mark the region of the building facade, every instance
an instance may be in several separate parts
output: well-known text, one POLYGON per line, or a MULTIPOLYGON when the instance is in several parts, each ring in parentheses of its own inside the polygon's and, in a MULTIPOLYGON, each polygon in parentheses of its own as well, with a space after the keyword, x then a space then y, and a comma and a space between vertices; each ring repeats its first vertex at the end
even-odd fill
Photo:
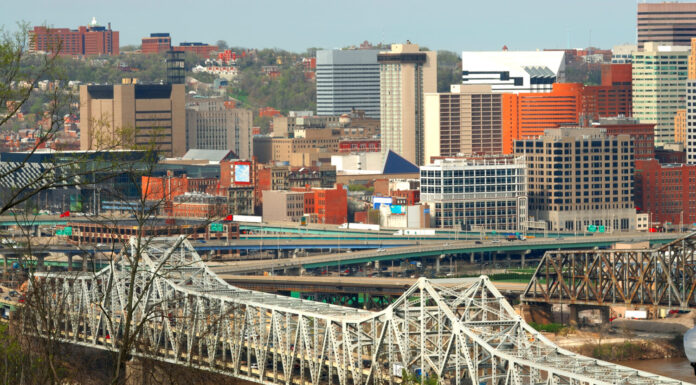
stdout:
POLYGON ((425 164, 430 163, 432 158, 441 156, 448 157, 477 154, 502 154, 502 95, 492 93, 490 85, 452 85, 452 91, 448 93, 425 94, 425 123, 424 130, 425 164))
POLYGON ((250 159, 253 154, 252 144, 253 140, 252 130, 253 122, 253 115, 251 110, 240 108, 229 108, 222 98, 190 98, 186 104, 186 129, 187 149, 216 149, 220 150, 227 149, 231 150, 241 159, 250 159))
POLYGON ((264 190, 263 193, 263 199, 265 203, 263 205, 263 220, 266 222, 270 221, 293 222, 300 222, 304 212, 305 192, 264 190))
POLYGON ((677 110, 684 107, 686 100, 687 63, 689 52, 689 46, 664 46, 651 42, 646 42, 643 51, 634 52, 632 66, 633 98, 633 116, 637 118, 644 123, 655 123, 655 144, 660 145, 674 142, 674 118, 677 110))
POLYGON ((119 55, 119 32, 111 29, 110 22, 107 27, 97 25, 95 19, 87 26, 80 26, 77 30, 72 30, 68 28, 49 28, 41 26, 37 26, 30 32, 31 46, 34 51, 53 52, 58 51, 61 55, 119 55))
POLYGON ((614 118, 602 118, 592 126, 604 129, 607 135, 614 136, 625 134, 630 136, 633 141, 634 155, 634 160, 648 159, 655 158, 654 133, 654 129, 655 125, 650 123, 640 123, 636 118, 618 117, 614 118))
POLYGON ((218 46, 210 45, 205 43, 197 42, 183 42, 178 46, 174 46, 172 50, 187 52, 191 52, 202 58, 208 58, 214 52, 218 50, 218 46))
POLYGON ((336 116, 349 113, 354 109, 363 110, 367 117, 379 119, 380 115, 380 84, 379 65, 377 61, 378 50, 319 50, 316 54, 316 81, 317 115, 322 116, 336 116))
POLYGON ((526 158, 528 167, 529 215, 547 222, 549 230, 572 231, 584 231, 589 225, 602 226, 608 231, 626 231, 635 229, 635 209, 633 205, 633 185, 634 161, 633 142, 630 136, 625 134, 608 136, 599 128, 561 128, 547 131, 543 137, 535 139, 516 140, 514 148, 515 154, 526 158))
POLYGON ((502 94, 503 148, 503 153, 508 154, 513 153, 513 141, 523 138, 542 136, 547 129, 557 128, 559 125, 578 124, 583 110, 582 84, 576 83, 554 83, 552 91, 545 93, 502 94))
POLYGON ((149 37, 142 38, 141 43, 141 52, 144 54, 158 54, 163 53, 171 49, 171 38, 169 33, 151 33, 149 37))
POLYGON ((504 49, 500 51, 462 51, 462 84, 470 85, 490 85, 493 92, 499 93, 542 92, 551 92, 553 83, 563 81, 565 77, 565 51, 510 51, 504 49))
POLYGON ((686 90, 686 101, 677 112, 675 116, 675 142, 683 143, 685 150, 687 163, 692 164, 696 164, 696 38, 691 38, 691 51, 688 58, 686 90))
POLYGON ((696 220, 696 165, 688 164, 662 164, 656 159, 636 160, 635 206, 639 212, 648 214, 650 226, 654 228, 669 225, 686 225, 690 227, 696 220))
POLYGON ((690 2, 683 3, 677 2, 661 2, 659 3, 638 3, 637 12, 637 28, 638 50, 643 49, 648 42, 657 42, 672 45, 686 46, 690 45, 690 39, 696 35, 696 3, 690 2))
POLYGON ((183 156, 186 150, 185 93, 183 84, 121 84, 117 85, 80 85, 80 107, 81 121, 80 150, 100 150, 106 148, 114 148, 152 147, 165 156, 183 156))
POLYGON ((463 158, 437 159, 433 163, 420 168, 420 201, 430 206, 431 224, 437 228, 461 228, 465 230, 485 229, 489 230, 522 231, 527 222, 527 167, 523 157, 506 157, 463 158))
POLYGON ((390 51, 378 53, 378 61, 380 65, 380 113, 381 151, 384 156, 390 150, 394 151, 410 162, 421 166, 424 162, 424 94, 436 92, 437 86, 437 57, 435 51, 420 51, 418 45, 409 43, 405 44, 393 44, 390 51))

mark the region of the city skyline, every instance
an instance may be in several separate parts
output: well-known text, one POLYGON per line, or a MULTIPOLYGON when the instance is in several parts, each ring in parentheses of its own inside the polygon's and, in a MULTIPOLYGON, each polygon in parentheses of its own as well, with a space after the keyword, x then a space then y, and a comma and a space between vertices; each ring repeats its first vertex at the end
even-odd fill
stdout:
POLYGON ((28 15, 22 3, 4 3, 0 23, 5 30, 14 30, 18 21, 25 21, 32 25, 76 28, 80 25, 87 25, 94 16, 101 25, 111 22, 112 28, 121 32, 121 45, 139 45, 142 38, 156 32, 170 32, 173 42, 198 41, 213 44, 218 40, 224 40, 231 46, 254 48, 279 48, 300 53, 310 47, 330 49, 357 44, 365 40, 374 43, 399 43, 408 40, 430 49, 455 51, 470 50, 497 50, 506 45, 512 50, 530 50, 548 48, 575 48, 591 46, 610 48, 614 45, 636 43, 636 2, 631 0, 567 2, 562 8, 554 0, 534 0, 519 2, 507 0, 473 3, 465 2, 452 4, 439 0, 428 4, 392 1, 374 2, 359 0, 346 7, 340 8, 333 4, 312 0, 297 2, 262 1, 249 3, 204 0, 193 10, 182 0, 146 3, 127 0, 117 3, 96 4, 82 0, 75 0, 69 7, 47 0, 35 1, 34 13, 28 15), (211 22, 211 14, 224 15, 229 10, 230 16, 219 17, 219 22, 211 22), (445 20, 435 15, 438 11, 443 12, 445 20), (339 14, 345 21, 336 21, 339 14))

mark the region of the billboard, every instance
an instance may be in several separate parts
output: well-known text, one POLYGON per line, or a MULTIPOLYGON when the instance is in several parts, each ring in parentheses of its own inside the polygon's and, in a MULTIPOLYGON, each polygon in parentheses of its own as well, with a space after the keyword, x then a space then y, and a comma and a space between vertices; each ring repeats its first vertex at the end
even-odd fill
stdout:
POLYGON ((391 205, 390 208, 392 214, 405 214, 406 212, 405 206, 399 205, 391 205))
POLYGON ((247 162, 235 162, 233 170, 233 180, 234 184, 251 184, 251 163, 247 162))
POLYGON ((381 205, 391 205, 392 203, 392 198, 390 197, 384 197, 374 196, 373 199, 373 208, 375 209, 379 209, 381 205))

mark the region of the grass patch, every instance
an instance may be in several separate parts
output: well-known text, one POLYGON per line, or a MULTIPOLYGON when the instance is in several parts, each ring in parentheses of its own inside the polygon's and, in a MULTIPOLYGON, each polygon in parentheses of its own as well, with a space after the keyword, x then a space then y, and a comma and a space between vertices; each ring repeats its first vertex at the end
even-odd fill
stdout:
POLYGON ((544 324, 533 322, 529 322, 528 324, 538 331, 543 332, 553 333, 559 335, 565 336, 572 333, 576 331, 575 327, 565 325, 558 323, 554 323, 544 324))

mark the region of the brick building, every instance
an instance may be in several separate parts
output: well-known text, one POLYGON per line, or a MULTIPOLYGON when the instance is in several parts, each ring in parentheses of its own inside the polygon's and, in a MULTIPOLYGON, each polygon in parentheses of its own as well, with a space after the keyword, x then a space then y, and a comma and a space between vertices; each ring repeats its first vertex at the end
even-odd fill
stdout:
POLYGON ((197 42, 183 42, 178 46, 173 47, 173 51, 178 51, 191 52, 202 58, 208 58, 212 52, 218 51, 218 46, 210 45, 205 43, 197 42))
POLYGON ((141 43, 141 52, 144 54, 156 54, 163 53, 171 49, 171 38, 169 33, 151 33, 149 37, 142 38, 141 43))
POLYGON ((93 19, 89 26, 81 26, 74 30, 67 28, 49 28, 42 26, 37 26, 30 32, 31 46, 34 51, 54 52, 58 49, 60 55, 119 55, 119 32, 111 29, 110 23, 105 27, 97 25, 96 20, 93 19))
POLYGON ((351 139, 347 140, 341 140, 338 144, 339 148, 339 152, 343 153, 358 152, 380 152, 381 147, 380 145, 381 141, 378 139, 351 139))
POLYGON ((634 146, 634 160, 655 158, 654 133, 655 123, 639 123, 638 119, 628 118, 620 118, 600 118, 598 123, 594 126, 604 128, 607 135, 614 136, 622 134, 627 134, 632 138, 634 146))
POLYGON ((304 213, 310 215, 312 221, 321 224, 342 224, 347 222, 347 192, 340 183, 333 188, 293 188, 292 191, 304 192, 304 213))
POLYGON ((657 227, 669 224, 675 225, 696 223, 696 165, 680 164, 662 164, 656 159, 636 160, 635 202, 638 213, 649 213, 651 227, 657 227))
POLYGON ((534 93, 504 94, 502 99, 503 143, 503 153, 508 154, 512 152, 512 145, 514 140, 541 136, 546 129, 556 128, 562 125, 573 125, 588 126, 591 121, 606 117, 629 116, 633 115, 631 78, 632 70, 631 64, 607 64, 602 66, 602 84, 598 86, 584 86, 578 83, 554 83, 551 93, 534 93))

